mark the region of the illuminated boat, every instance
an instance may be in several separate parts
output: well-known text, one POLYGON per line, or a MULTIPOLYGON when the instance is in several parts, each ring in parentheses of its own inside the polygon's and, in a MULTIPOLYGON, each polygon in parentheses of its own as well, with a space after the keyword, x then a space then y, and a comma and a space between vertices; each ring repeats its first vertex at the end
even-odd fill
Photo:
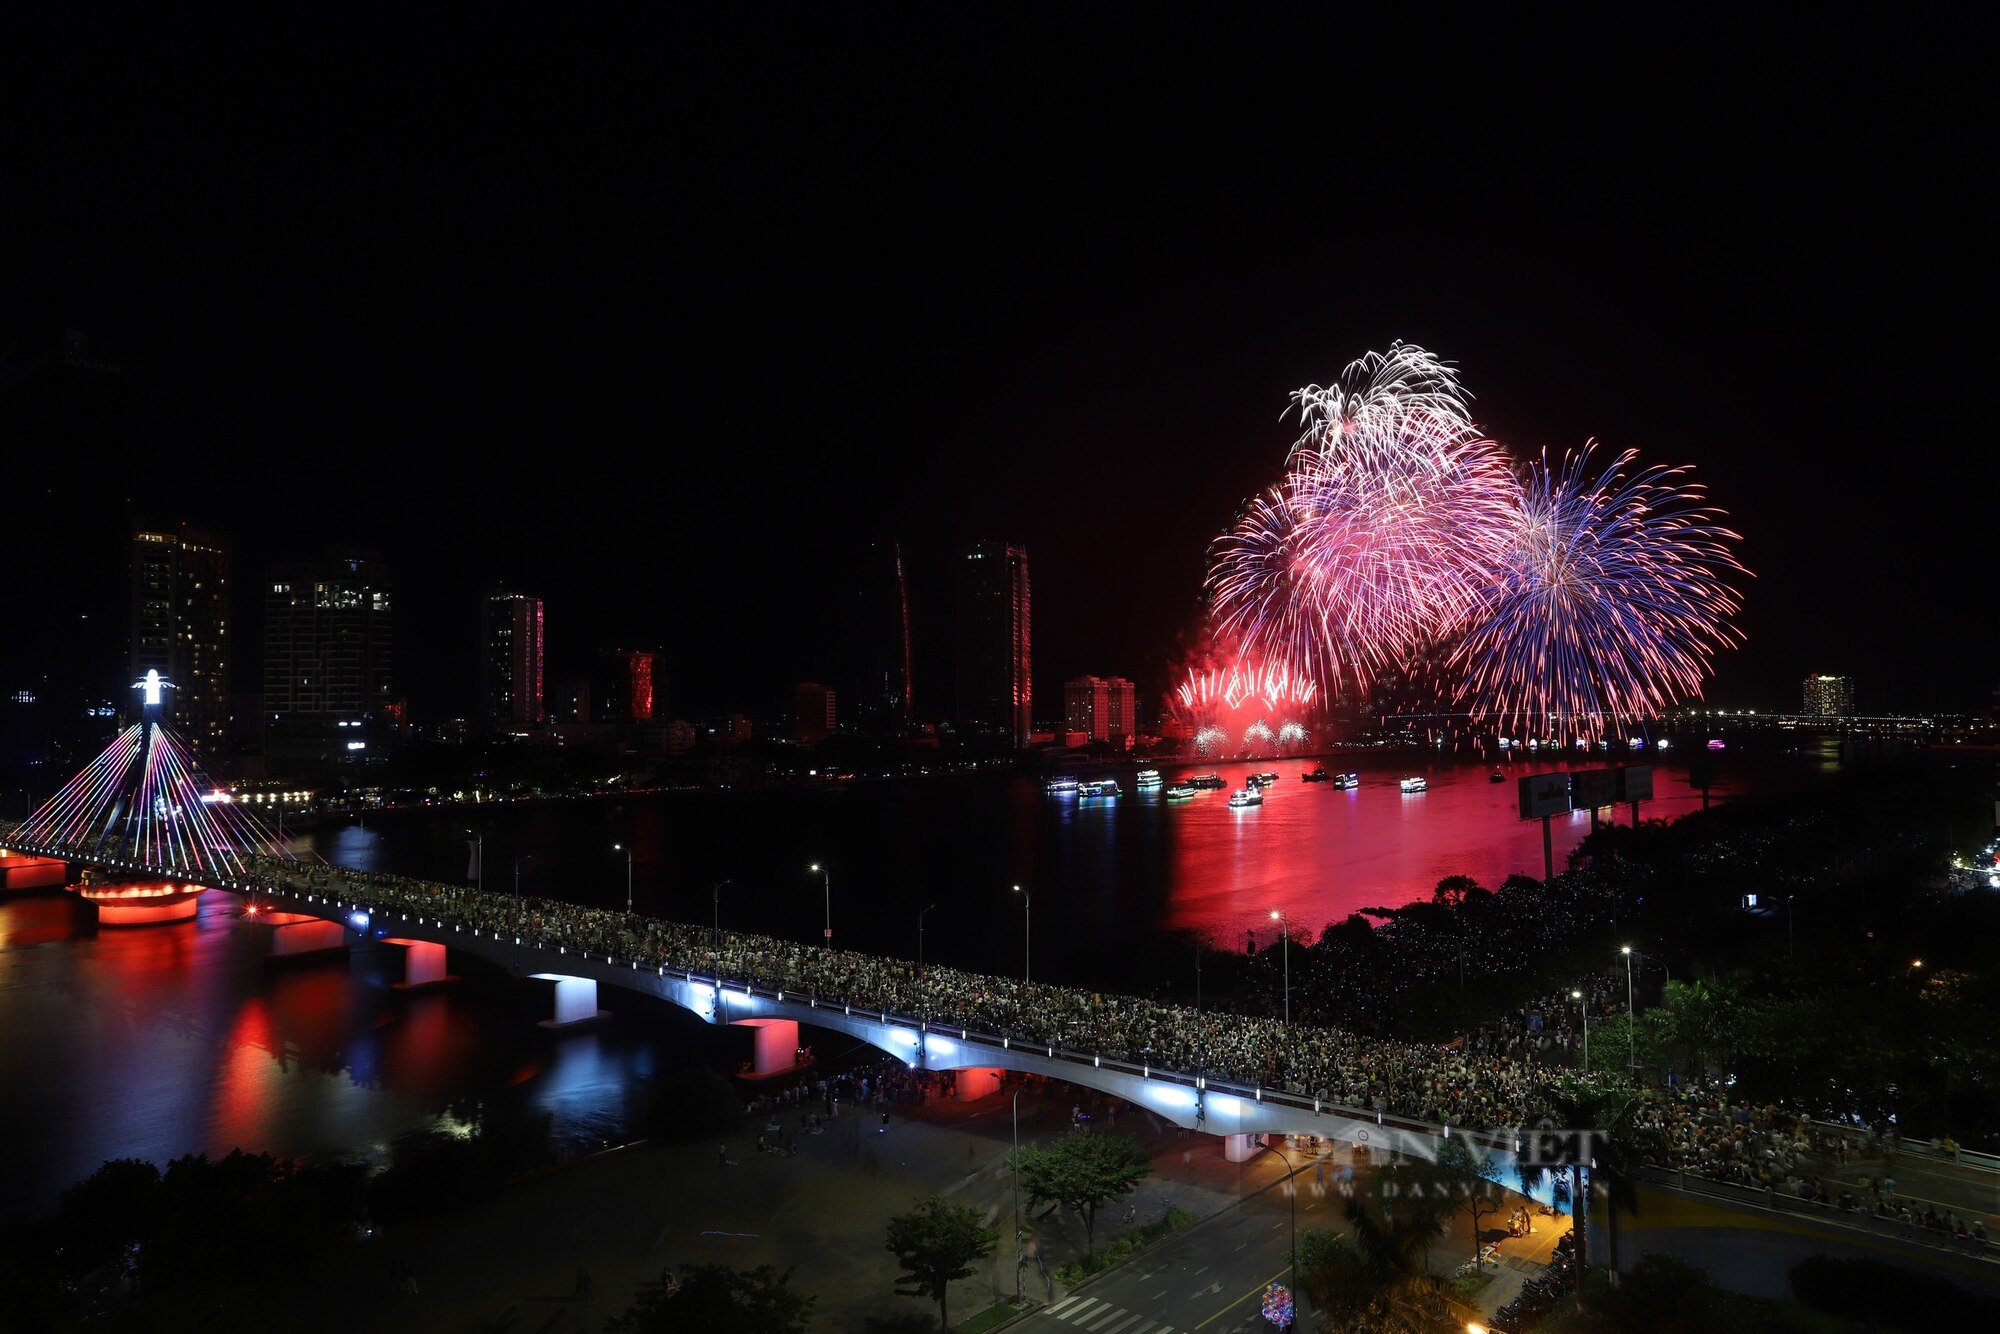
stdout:
POLYGON ((1352 772, 1344 772, 1333 777, 1333 781, 1337 790, 1349 790, 1358 788, 1360 784, 1358 773, 1352 772))
POLYGON ((1333 776, 1326 771, 1323 766, 1316 766, 1313 770, 1301 773, 1301 782, 1321 782, 1330 781, 1333 776))
POLYGON ((1163 780, 1159 771, 1152 769, 1146 769, 1138 772, 1136 776, 1136 784, 1138 788, 1161 787, 1163 780))
POLYGON ((1260 806, 1263 802, 1263 796, 1261 790, 1254 786, 1233 792, 1229 799, 1228 805, 1233 808, 1240 808, 1260 806))
POLYGON ((1265 771, 1255 775, 1260 786, 1269 786, 1279 781, 1280 775, 1274 771, 1265 771))
POLYGON ((1073 777, 1061 777, 1049 781, 1046 786, 1046 792, 1051 795, 1073 795, 1078 792, 1080 786, 1078 780, 1073 777))
POLYGON ((1420 776, 1401 778, 1399 786, 1402 793, 1419 793, 1427 791, 1428 785, 1427 778, 1420 776))
POLYGON ((1175 784, 1165 788, 1164 795, 1167 800, 1176 801, 1191 799, 1199 794, 1201 790, 1189 784, 1175 784))
POLYGON ((1193 776, 1185 780, 1187 784, 1201 790, 1222 790, 1226 788, 1226 783, 1219 774, 1211 773, 1210 774, 1193 776))
POLYGON ((86 869, 80 882, 67 888, 95 906, 99 924, 107 926, 152 924, 189 920, 197 915, 200 895, 209 887, 190 882, 154 881, 109 881, 93 870, 86 869))
POLYGON ((1102 779, 1084 783, 1079 790, 1079 796, 1086 798, 1114 798, 1122 795, 1122 790, 1116 780, 1102 779))

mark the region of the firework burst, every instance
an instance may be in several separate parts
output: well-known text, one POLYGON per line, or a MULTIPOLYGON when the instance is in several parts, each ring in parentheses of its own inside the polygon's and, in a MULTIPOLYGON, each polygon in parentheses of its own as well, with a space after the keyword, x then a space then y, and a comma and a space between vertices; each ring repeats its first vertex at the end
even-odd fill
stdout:
POLYGON ((1217 630, 1254 655, 1324 681, 1331 692, 1345 679, 1364 693, 1370 679, 1472 621, 1507 552, 1518 489, 1501 449, 1473 428, 1451 369, 1420 348, 1398 344, 1352 363, 1337 386, 1304 388, 1294 394, 1306 430, 1292 448, 1285 480, 1251 502, 1213 548, 1209 586, 1217 630))
POLYGON ((1461 674, 1460 699, 1498 723, 1539 730, 1553 723, 1562 731, 1595 738, 1618 717, 1648 716, 1680 698, 1699 698, 1716 650, 1742 641, 1729 619, 1741 605, 1730 577, 1749 574, 1729 549, 1739 535, 1721 525, 1722 512, 1706 504, 1703 488, 1687 481, 1687 467, 1631 470, 1636 454, 1628 449, 1593 476, 1594 441, 1554 469, 1544 454, 1520 492, 1513 551, 1481 617, 1457 645, 1449 664, 1461 674))

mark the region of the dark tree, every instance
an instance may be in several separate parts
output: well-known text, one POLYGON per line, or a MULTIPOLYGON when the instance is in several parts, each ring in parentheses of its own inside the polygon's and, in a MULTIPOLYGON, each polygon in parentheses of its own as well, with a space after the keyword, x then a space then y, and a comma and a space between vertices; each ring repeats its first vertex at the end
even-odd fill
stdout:
POLYGON ((889 1221, 886 1248, 894 1254, 905 1271, 897 1277, 899 1295, 934 1298, 938 1303, 942 1329, 950 1330, 947 1302, 949 1282, 974 1275, 974 1263, 993 1253, 999 1230, 983 1226, 979 1212, 936 1195, 921 1203, 913 1213, 894 1217, 889 1221))

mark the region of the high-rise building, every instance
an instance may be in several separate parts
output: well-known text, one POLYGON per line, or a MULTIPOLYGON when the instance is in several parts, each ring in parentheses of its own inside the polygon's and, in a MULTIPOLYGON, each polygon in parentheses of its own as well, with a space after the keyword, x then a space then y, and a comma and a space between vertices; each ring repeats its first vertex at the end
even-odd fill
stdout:
POLYGON ((843 619, 843 666, 840 689, 850 725, 878 735, 905 732, 912 716, 911 626, 907 568, 900 542, 868 543, 848 595, 847 615, 843 619))
POLYGON ((622 723, 631 722, 649 722, 664 712, 664 675, 657 670, 657 653, 649 650, 612 649, 598 653, 588 691, 589 721, 622 723))
POLYGON ((265 580, 264 673, 263 713, 267 753, 277 759, 355 759, 394 726, 391 687, 393 613, 390 571, 381 560, 358 553, 316 562, 273 566, 265 580))
POLYGON ((131 551, 130 668, 134 681, 155 669, 175 687, 166 697, 168 716, 194 749, 212 755, 222 752, 230 730, 231 543, 227 539, 180 526, 173 528, 139 526, 133 531, 131 551))
POLYGON ((1136 686, 1130 680, 1120 677, 1112 677, 1106 681, 1107 740, 1129 742, 1136 734, 1136 686))
POLYGON ((795 728, 797 737, 801 742, 812 743, 825 739, 836 727, 836 691, 819 683, 800 683, 795 688, 795 728))
POLYGON ((1845 676, 1814 674, 1804 680, 1802 713, 1808 715, 1849 716, 1853 714, 1853 679, 1845 676))
POLYGON ((1132 682, 1122 677, 1103 678, 1085 676, 1065 682, 1065 732, 1080 735, 1093 742, 1127 741, 1135 735, 1136 691, 1132 682))
POLYGON ((1032 651, 1029 564, 1024 547, 984 539, 966 546, 957 567, 957 720, 962 727, 1005 733, 1015 747, 1026 747, 1032 733, 1032 651))
POLYGON ((490 729, 540 725, 545 719, 544 625, 542 600, 525 594, 494 590, 482 595, 480 682, 481 715, 490 729))
POLYGON ((1092 741, 1102 741, 1108 738, 1108 682, 1095 676, 1085 676, 1065 681, 1065 732, 1092 741))

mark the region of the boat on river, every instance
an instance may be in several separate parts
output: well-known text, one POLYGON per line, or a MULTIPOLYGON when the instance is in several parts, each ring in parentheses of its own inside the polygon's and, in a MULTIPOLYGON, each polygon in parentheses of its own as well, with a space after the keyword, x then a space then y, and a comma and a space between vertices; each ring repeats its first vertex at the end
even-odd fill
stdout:
POLYGON ((1358 773, 1352 772, 1344 772, 1333 777, 1334 786, 1338 790, 1348 790, 1357 789, 1360 784, 1358 773))
POLYGON ((1254 785, 1234 792, 1229 799, 1228 805, 1233 808, 1240 808, 1260 806, 1264 800, 1261 790, 1254 785))
POLYGON ((1136 776, 1136 787, 1143 789, 1161 786, 1163 781, 1161 773, 1154 769, 1145 769, 1139 771, 1136 776))
POLYGON ((1122 795, 1122 790, 1117 782, 1111 779, 1101 779, 1084 783, 1079 790, 1079 796, 1083 798, 1114 798, 1122 795))
POLYGON ((1185 780, 1187 784, 1201 790, 1224 790, 1227 785, 1225 781, 1219 774, 1211 773, 1189 777, 1185 780))
POLYGON ((1165 798, 1170 801, 1178 801, 1190 799, 1200 794, 1201 790, 1189 784, 1182 783, 1168 786, 1164 791, 1165 798))
POLYGON ((1404 777, 1400 782, 1400 790, 1404 793, 1419 793, 1427 791, 1428 785, 1427 778, 1420 776, 1404 777))
POLYGON ((1301 773, 1301 782, 1321 782, 1330 781, 1333 776, 1326 771, 1323 766, 1317 766, 1313 770, 1301 773))

